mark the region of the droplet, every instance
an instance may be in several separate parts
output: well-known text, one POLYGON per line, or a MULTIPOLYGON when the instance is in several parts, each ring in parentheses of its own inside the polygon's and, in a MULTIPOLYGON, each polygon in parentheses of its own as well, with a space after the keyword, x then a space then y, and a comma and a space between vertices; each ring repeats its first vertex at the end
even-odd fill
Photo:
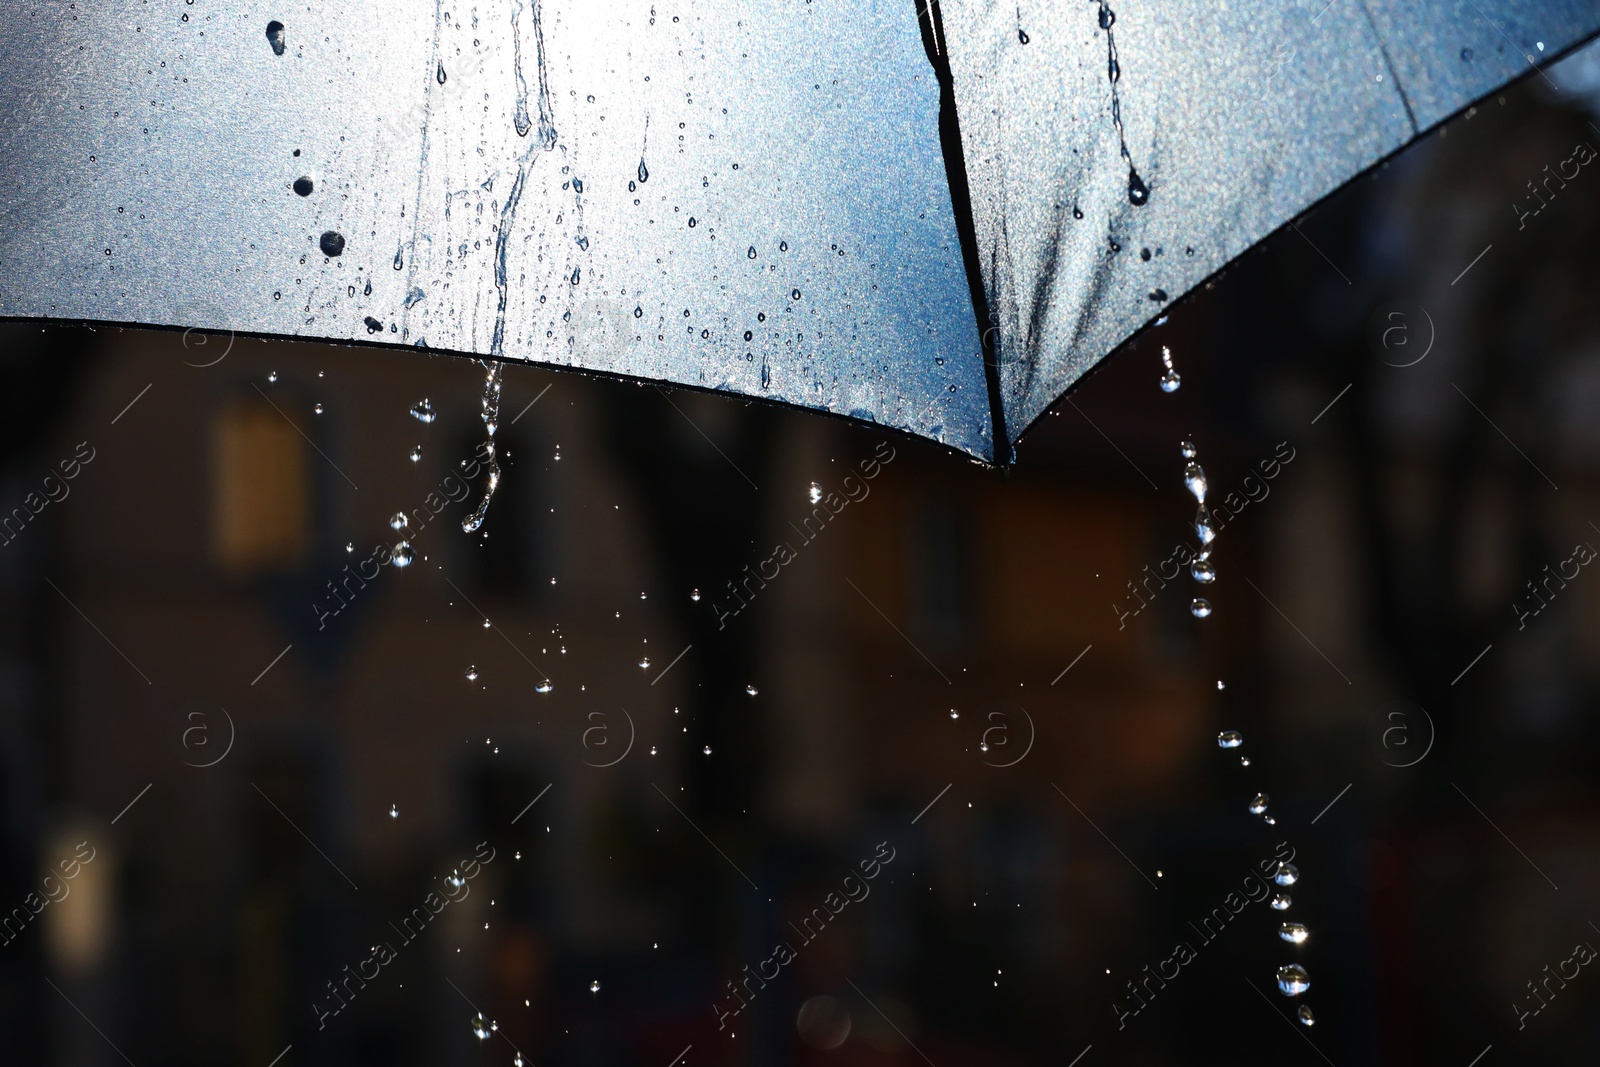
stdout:
POLYGON ((1298 869, 1294 864, 1286 863, 1280 863, 1273 877, 1274 883, 1286 887, 1296 884, 1300 876, 1298 869))
POLYGON ((1169 394, 1178 390, 1181 385, 1181 376, 1174 370, 1167 370, 1160 379, 1160 387, 1162 391, 1169 394))
POLYGON ((1027 33, 1019 27, 1018 34, 1019 43, 1023 45, 1030 43, 1030 39, 1027 33))
POLYGON ((398 818, 398 805, 392 803, 388 813, 391 818, 398 818))
POLYGON ((1285 911, 1291 906, 1292 898, 1287 894, 1280 893, 1273 896, 1270 902, 1271 909, 1279 911, 1285 911))
POLYGON ((697 602, 701 599, 701 595, 698 589, 691 590, 690 598, 692 602, 697 602))
POLYGON ((267 377, 268 383, 275 383, 278 379, 277 371, 270 371, 267 377))
POLYGON ((1217 739, 1218 746, 1225 749, 1233 749, 1241 746, 1243 742, 1242 734, 1236 730, 1229 729, 1219 732, 1217 739))
POLYGON ((1298 1009, 1297 1016, 1300 1023, 1305 1026, 1309 1027, 1315 1025, 1315 1018, 1311 1008, 1307 1005, 1303 1005, 1298 1009))
POLYGON ((800 289, 796 288, 791 291, 791 301, 799 301, 802 295, 800 289))
POLYGON ((638 665, 641 669, 648 668, 651 664, 651 660, 647 657, 643 657, 638 661, 638 665))
POLYGON ((547 679, 535 685, 535 692, 542 694, 547 694, 553 690, 553 684, 547 679))
POLYGON ((1288 964, 1278 968, 1277 975, 1277 983, 1280 990, 1285 996, 1298 996, 1309 989, 1309 977, 1305 969, 1297 964, 1288 964))
POLYGON ((409 454, 409 459, 414 463, 420 461, 422 454, 420 443, 419 445, 415 445, 409 454))
POLYGON ((413 562, 414 554, 409 542, 402 540, 395 547, 392 554, 392 562, 394 566, 402 569, 409 566, 413 562))
POLYGON ((311 195, 314 190, 314 184, 312 179, 306 176, 302 176, 293 182, 293 189, 296 194, 302 197, 307 197, 311 195))
POLYGON ((949 712, 949 717, 952 719, 959 719, 959 713, 957 709, 952 708, 949 712))
POLYGON ((1207 599, 1197 597, 1192 600, 1190 608, 1192 615, 1197 618, 1205 618, 1212 614, 1213 608, 1211 604, 1207 599))
POLYGON ((1192 459, 1196 457, 1197 453, 1197 449, 1192 441, 1186 439, 1180 442, 1180 450, 1184 459, 1192 459))
POLYGON ((331 258, 340 256, 344 250, 346 242, 344 237, 335 231, 329 231, 322 233, 319 242, 320 248, 325 255, 331 258))
POLYGON ((514 1057, 513 1062, 512 1060, 513 1067, 525 1067, 525 1062, 519 1051, 514 1057))
POLYGON ((703 754, 708 756, 712 753, 712 749, 709 745, 703 746, 703 754))
POLYGON ((637 172, 637 180, 639 184, 643 184, 647 182, 649 174, 645 161, 641 157, 637 172))
POLYGON ((815 504, 820 503, 823 493, 821 486, 815 482, 809 484, 808 493, 808 499, 810 503, 815 504))
POLYGON ((1470 61, 1474 58, 1474 53, 1472 49, 1463 47, 1460 51, 1460 58, 1464 61, 1470 61))
POLYGON ((347 542, 346 550, 348 554, 353 553, 355 547, 353 542, 347 542))
POLYGON ((471 1022, 471 1029, 475 1036, 482 1040, 488 1039, 491 1034, 490 1025, 481 1012, 473 1015, 471 1022))
POLYGON ((1196 498, 1198 502, 1203 504, 1207 491, 1207 480, 1203 469, 1198 463, 1191 461, 1184 468, 1183 475, 1186 487, 1196 498))
POLYGON ((651 746, 649 753, 652 757, 653 756, 657 755, 657 750, 656 746, 651 746))
POLYGON ((1128 183, 1128 195, 1130 203, 1136 206, 1143 206, 1148 203, 1150 195, 1148 187, 1136 171, 1130 168, 1128 183))
POLYGON ((466 679, 470 682, 476 681, 479 677, 479 673, 474 665, 470 665, 465 674, 466 679))
POLYGON ((758 256, 754 246, 750 246, 747 251, 747 258, 754 260, 758 256))
POLYGON ((410 524, 408 518, 404 512, 398 511, 389 518, 389 524, 392 529, 399 530, 407 527, 410 524))
POLYGON ((1197 537, 1202 545, 1208 545, 1215 539, 1216 533, 1212 523, 1212 516, 1207 507, 1202 503, 1198 509, 1195 517, 1194 524, 1197 537))
POLYGON ((600 989, 600 982, 597 980, 592 980, 589 986, 590 993, 597 993, 600 989))
POLYGON ((989 745, 985 742, 980 742, 979 748, 981 752, 985 752, 989 751, 989 745))
POLYGON ((1290 943, 1301 944, 1308 939, 1308 930, 1304 924, 1296 922, 1285 922, 1280 925, 1279 934, 1280 938, 1290 943))
POLYGON ((314 405, 314 413, 319 415, 323 413, 324 409, 323 405, 319 402, 314 405))
POLYGON ((440 85, 444 85, 447 80, 447 75, 442 63, 443 62, 439 60, 436 71, 436 80, 440 85))
POLYGON ((1209 561, 1197 559, 1191 566, 1191 574, 1194 580, 1203 584, 1210 584, 1214 582, 1216 576, 1214 567, 1209 561))
POLYGON ((1241 766, 1251 766, 1251 761, 1248 756, 1240 756, 1239 761, 1241 766))
POLYGON ((575 267, 570 279, 570 283, 575 286, 579 284, 581 279, 581 268, 575 267))
MULTIPOLYGON (((1257 815, 1262 814, 1267 810, 1269 799, 1267 794, 1258 792, 1252 799, 1248 806, 1251 813, 1257 815)), ((1279 883, 1287 885, 1291 883, 1279 883)))
POLYGON ((266 36, 275 55, 280 56, 284 55, 286 51, 286 36, 284 23, 273 19, 266 25, 266 36))
POLYGON ((1099 7, 1099 24, 1102 29, 1110 30, 1115 21, 1115 14, 1107 4, 1102 0, 1099 7))
POLYGON ((435 409, 428 398, 424 398, 411 407, 410 412, 413 417, 426 424, 430 424, 434 422, 437 416, 435 409))
POLYGON ((753 697, 757 695, 758 691, 754 685, 747 685, 744 690, 748 695, 753 697))

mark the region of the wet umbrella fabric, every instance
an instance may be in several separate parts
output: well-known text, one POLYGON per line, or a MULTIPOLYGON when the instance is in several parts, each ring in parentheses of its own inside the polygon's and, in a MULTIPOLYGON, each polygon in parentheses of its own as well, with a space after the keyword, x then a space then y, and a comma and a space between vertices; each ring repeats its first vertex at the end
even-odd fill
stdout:
POLYGON ((992 460, 1086 370, 1185 291, 1344 181, 1476 98, 1579 42, 1600 26, 1600 4, 1563 0, 1498 4, 1491 20, 1470 0, 1400 3, 1065 3, 845 0, 808 4, 689 0, 671 9, 639 0, 495 0, 465 8, 439 0, 350 0, 269 11, 245 0, 217 0, 148 14, 47 0, 0 15, 0 82, 12 103, 0 147, 0 316, 154 324, 434 349, 528 361, 764 398, 877 422, 992 460))

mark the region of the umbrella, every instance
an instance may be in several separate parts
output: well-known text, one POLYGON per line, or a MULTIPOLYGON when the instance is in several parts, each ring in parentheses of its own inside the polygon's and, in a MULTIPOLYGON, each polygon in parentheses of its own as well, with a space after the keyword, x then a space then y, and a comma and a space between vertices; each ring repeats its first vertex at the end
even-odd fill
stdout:
POLYGON ((1594 0, 1516 0, 1486 14, 1474 0, 1255 2, 962 2, 942 11, 931 1, 548 0, 317 0, 293 5, 204 0, 129 10, 48 0, 9 11, 0 22, 0 83, 11 102, 0 150, 0 315, 198 328, 442 350, 741 394, 869 420, 989 460, 1006 460, 1018 435, 1094 364, 1196 284, 1345 181, 1476 99, 1575 46, 1600 27, 1594 0))

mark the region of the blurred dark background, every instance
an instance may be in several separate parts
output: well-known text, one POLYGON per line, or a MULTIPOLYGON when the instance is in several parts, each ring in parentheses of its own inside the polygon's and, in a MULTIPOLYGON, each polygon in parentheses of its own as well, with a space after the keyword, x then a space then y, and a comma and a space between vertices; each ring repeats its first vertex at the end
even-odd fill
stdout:
POLYGON ((997 473, 917 441, 741 401, 509 367, 500 433, 507 471, 483 533, 463 534, 449 476, 480 441, 481 367, 464 359, 219 337, 9 324, 0 340, 6 414, 0 429, 0 1024, 8 1063, 303 1064, 883 1065, 1337 1063, 1589 1062, 1600 1052, 1600 979, 1574 949, 1599 942, 1600 583, 1579 546, 1600 545, 1599 176, 1543 184, 1579 143, 1600 145, 1583 103, 1528 81, 1453 121, 1266 243, 1110 360, 1024 438, 1015 468, 997 473), (1178 441, 1193 440, 1224 520, 1207 588, 1162 563, 1194 537, 1178 441), (1224 902, 1287 847, 1301 873, 1288 912, 1224 902), (1311 989, 1293 1000, 1276 991, 1278 965, 1303 963, 1311 989), (361 565, 404 537, 416 555, 410 567, 361 565), (747 980, 783 942, 795 953, 770 981, 747 980), (1158 390, 1163 345, 1184 378, 1176 394, 1158 390), (1304 946, 1278 938, 1285 919, 1308 925, 1304 946), (1275 826, 1245 810, 1261 790, 1275 826), (845 876, 889 855, 865 884, 845 876), (776 543, 794 553, 771 577, 776 543))

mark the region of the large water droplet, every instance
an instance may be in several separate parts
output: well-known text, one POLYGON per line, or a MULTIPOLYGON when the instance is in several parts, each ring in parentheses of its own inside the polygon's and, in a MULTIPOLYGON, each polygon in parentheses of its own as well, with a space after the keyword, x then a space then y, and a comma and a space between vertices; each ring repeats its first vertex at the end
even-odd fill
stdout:
POLYGON ((1031 42, 1027 33, 1019 27, 1018 34, 1019 43, 1025 45, 1031 42))
POLYGON ((485 1040, 489 1038, 491 1034, 490 1025, 487 1019, 480 1012, 474 1014, 471 1020, 471 1027, 473 1034, 481 1040, 485 1040))
POLYGON ((388 813, 391 818, 398 818, 399 813, 397 804, 392 803, 388 813))
POLYGON ((641 669, 648 668, 651 664, 651 660, 647 656, 642 658, 638 661, 638 665, 641 669))
POLYGON ((1243 742, 1242 734, 1236 730, 1229 729, 1219 732, 1217 739, 1218 746, 1225 749, 1233 749, 1241 746, 1243 742))
POLYGON ((1280 939, 1296 944, 1303 944, 1308 939, 1308 930, 1304 924, 1296 922, 1285 922, 1280 925, 1279 933, 1280 939))
POLYGON ((1101 2, 1099 9, 1099 25, 1103 29, 1109 30, 1113 25, 1115 21, 1115 14, 1106 3, 1101 2))
POLYGON ((1162 376, 1159 383, 1162 391, 1169 394, 1178 390, 1181 385, 1181 376, 1174 370, 1168 370, 1162 376))
POLYGON ((1280 990, 1285 996, 1298 996, 1309 989, 1309 977, 1304 967, 1297 964, 1288 964, 1277 968, 1277 983, 1280 990))
POLYGON ((408 458, 414 463, 419 462, 422 457, 422 452, 420 444, 414 446, 408 455, 408 458))
POLYGON ((325 255, 331 258, 340 256, 345 248, 345 238, 335 231, 330 231, 323 232, 319 241, 320 248, 325 255))
POLYGON ((1208 488, 1206 476, 1202 468, 1198 463, 1191 461, 1184 468, 1183 475, 1186 487, 1196 498, 1203 505, 1208 488))
POLYGON ((1273 910, 1280 911, 1285 911, 1291 906, 1292 898, 1287 894, 1280 893, 1273 896, 1270 902, 1270 906, 1273 910))
POLYGON ((476 681, 479 675, 475 665, 469 665, 465 675, 466 679, 470 682, 476 681))
POLYGON ((601 987, 599 980, 592 980, 589 986, 590 993, 598 993, 601 987))
POLYGON ((280 21, 272 20, 266 25, 266 36, 275 55, 280 56, 284 55, 286 50, 286 36, 284 24, 280 21))
POLYGON ((440 85, 444 85, 447 80, 447 75, 441 60, 437 64, 436 76, 436 80, 440 85))
POLYGON ((1212 516, 1207 507, 1202 503, 1197 510, 1194 522, 1196 534, 1202 545, 1208 545, 1215 539, 1216 533, 1212 523, 1212 516))
POLYGON ((649 174, 645 161, 641 157, 637 172, 637 179, 638 183, 643 184, 647 182, 649 174))
POLYGON ((1180 442, 1180 451, 1184 459, 1194 459, 1197 454, 1197 449, 1192 441, 1185 439, 1180 442))
POLYGON ((1269 798, 1267 794, 1258 792, 1252 799, 1248 806, 1251 813, 1259 815, 1266 811, 1269 803, 1269 798))
POLYGON ((414 554, 409 542, 402 540, 395 546, 392 556, 392 564, 399 568, 406 568, 413 562, 414 554))
POLYGON ((293 182, 293 189, 296 194, 302 197, 307 197, 311 195, 314 190, 314 185, 313 181, 310 177, 302 176, 293 182))
POLYGON ((553 684, 547 679, 535 685, 535 692, 542 694, 547 694, 553 690, 553 684))
POLYGON ((412 416, 423 423, 430 424, 435 421, 437 414, 429 398, 424 398, 411 407, 410 412, 412 416))
POLYGON ((811 482, 808 491, 808 499, 811 504, 817 504, 821 502, 823 494, 821 486, 815 482, 811 482))
POLYGON ((1305 1026, 1309 1027, 1315 1025, 1315 1018, 1311 1008, 1307 1005, 1303 1005, 1298 1009, 1297 1016, 1300 1023, 1305 1026))
POLYGON ((1192 615, 1197 618, 1205 618, 1212 614, 1213 608, 1212 604, 1207 599, 1197 597, 1192 600, 1190 608, 1192 615))
POLYGON ((389 524, 392 529, 399 530, 407 527, 409 523, 407 515, 404 512, 398 511, 389 518, 389 524))
POLYGON ((1280 863, 1273 877, 1274 882, 1285 887, 1294 885, 1299 879, 1299 871, 1295 865, 1288 863, 1280 863))
POLYGON ((1135 206, 1143 206, 1148 203, 1150 196, 1149 188, 1136 171, 1130 168, 1128 182, 1128 195, 1130 203, 1135 206))

